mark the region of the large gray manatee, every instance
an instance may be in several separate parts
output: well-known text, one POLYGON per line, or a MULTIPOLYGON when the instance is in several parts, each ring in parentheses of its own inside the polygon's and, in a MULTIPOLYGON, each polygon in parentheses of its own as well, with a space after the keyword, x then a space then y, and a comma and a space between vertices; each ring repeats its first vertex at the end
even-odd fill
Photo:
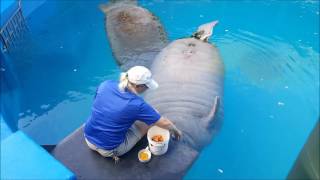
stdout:
POLYGON ((100 5, 100 9, 105 13, 105 27, 112 51, 116 61, 120 66, 121 70, 126 71, 131 67, 137 65, 142 65, 149 68, 156 55, 158 54, 167 43, 167 37, 163 27, 158 18, 149 11, 137 5, 137 2, 133 0, 115 0, 106 5, 100 5))
POLYGON ((173 142, 169 152, 153 164, 161 170, 164 176, 169 174, 179 176, 183 175, 192 164, 198 155, 200 150, 211 141, 214 129, 213 125, 215 125, 214 121, 218 113, 222 114, 222 106, 224 71, 224 66, 216 47, 208 42, 208 38, 212 35, 212 31, 217 22, 215 21, 203 25, 199 27, 197 32, 190 38, 180 39, 172 42, 162 50, 156 58, 151 68, 153 74, 153 78, 159 83, 159 88, 153 91, 146 92, 145 97, 146 101, 148 102, 160 112, 162 116, 166 117, 173 121, 176 125, 183 133, 183 137, 181 142, 173 142))
POLYGON ((181 39, 174 41, 164 48, 156 58, 151 68, 153 74, 153 78, 159 83, 159 88, 153 91, 147 91, 144 98, 164 116, 172 120, 183 132, 185 136, 185 140, 194 148, 199 149, 211 139, 211 133, 214 117, 217 113, 223 92, 224 66, 219 55, 217 48, 213 45, 207 42, 217 21, 205 24, 200 27, 193 37, 181 39))

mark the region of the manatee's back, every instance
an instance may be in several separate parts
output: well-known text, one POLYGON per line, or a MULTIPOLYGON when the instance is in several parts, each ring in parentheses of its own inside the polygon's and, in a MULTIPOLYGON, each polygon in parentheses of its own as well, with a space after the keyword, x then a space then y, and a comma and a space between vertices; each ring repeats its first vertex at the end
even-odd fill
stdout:
POLYGON ((126 70, 131 67, 135 65, 143 65, 149 68, 151 64, 155 57, 167 43, 167 37, 163 27, 159 21, 159 19, 147 10, 141 7, 131 4, 115 3, 106 9, 105 8, 106 18, 106 29, 108 38, 115 58, 117 62, 121 67, 122 70, 126 70))
POLYGON ((152 67, 152 71, 155 79, 159 84, 159 88, 155 91, 151 91, 146 94, 146 99, 153 105, 158 108, 161 113, 165 114, 182 112, 183 114, 187 113, 191 113, 197 117, 201 117, 208 114, 216 96, 222 96, 223 90, 223 81, 224 67, 217 50, 213 45, 191 38, 176 40, 168 45, 159 55, 156 59, 152 67))
POLYGON ((207 129, 214 118, 210 118, 210 112, 212 112, 215 106, 215 99, 218 95, 222 100, 223 89, 224 67, 219 55, 217 48, 210 44, 202 41, 191 38, 186 38, 175 41, 168 45, 157 57, 152 66, 152 71, 155 79, 159 84, 159 88, 155 90, 146 92, 145 99, 163 115, 173 121, 183 132, 186 136, 190 136, 190 142, 195 147, 199 147, 207 143, 211 139, 210 131, 207 129))

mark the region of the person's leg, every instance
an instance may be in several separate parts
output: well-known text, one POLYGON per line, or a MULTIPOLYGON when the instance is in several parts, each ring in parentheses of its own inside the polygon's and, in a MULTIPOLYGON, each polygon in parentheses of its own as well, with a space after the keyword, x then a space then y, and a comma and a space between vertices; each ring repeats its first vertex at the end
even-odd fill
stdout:
POLYGON ((89 148, 96 151, 103 156, 106 157, 120 156, 124 154, 133 148, 138 141, 145 135, 150 127, 146 124, 140 121, 136 121, 128 130, 126 137, 123 143, 113 150, 111 150, 109 151, 98 148, 86 139, 87 145, 88 143, 89 148))
POLYGON ((101 155, 104 157, 113 157, 113 152, 111 151, 105 150, 97 147, 93 144, 90 142, 85 138, 85 140, 90 149, 96 151, 101 155))
MULTIPOLYGON (((128 130, 126 137, 123 143, 118 146, 118 147, 114 149, 113 153, 117 156, 121 156, 131 150, 136 144, 144 135, 146 133, 144 133, 140 131, 141 125, 139 129, 138 126, 135 122, 128 130)), ((144 130, 143 128, 142 130, 144 130)))

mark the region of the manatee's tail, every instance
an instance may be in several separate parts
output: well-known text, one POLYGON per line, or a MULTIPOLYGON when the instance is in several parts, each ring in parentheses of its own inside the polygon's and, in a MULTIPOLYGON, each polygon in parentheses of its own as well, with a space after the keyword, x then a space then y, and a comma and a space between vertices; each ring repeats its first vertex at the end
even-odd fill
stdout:
POLYGON ((99 7, 103 13, 106 13, 112 9, 116 7, 120 6, 124 4, 128 4, 137 5, 137 0, 110 0, 108 4, 100 4, 99 7))
POLYGON ((218 21, 216 20, 217 21, 210 22, 202 25, 198 27, 198 30, 191 36, 197 39, 201 40, 205 42, 207 42, 212 35, 213 29, 214 28, 217 23, 218 25, 218 21))

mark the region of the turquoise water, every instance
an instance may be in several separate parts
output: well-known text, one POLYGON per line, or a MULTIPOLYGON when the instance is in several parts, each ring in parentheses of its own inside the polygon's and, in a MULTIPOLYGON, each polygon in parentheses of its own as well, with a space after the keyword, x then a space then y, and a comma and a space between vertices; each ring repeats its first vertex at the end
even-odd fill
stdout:
POLYGON ((2 2, 1 3, 1 7, 0 8, 2 14, 7 8, 8 8, 16 1, 12 0, 6 0, 2 2))
MULTIPOLYGON (((221 22, 214 30, 214 36, 210 39, 219 49, 225 65, 224 117, 222 126, 216 134, 211 144, 204 149, 186 176, 186 179, 201 178, 217 178, 224 179, 245 178, 274 179, 285 178, 313 127, 319 118, 319 1, 289 1, 279 2, 247 1, 243 2, 233 1, 158 1, 143 1, 139 4, 148 9, 158 16, 166 29, 170 40, 189 36, 202 24, 216 19, 221 22)), ((103 15, 98 8, 99 1, 47 1, 27 18, 31 35, 22 48, 11 54, 5 59, 8 70, 1 73, 11 73, 10 78, 15 79, 14 83, 7 83, 4 93, 13 92, 19 100, 12 109, 12 116, 16 115, 17 126, 28 134, 40 144, 55 144, 83 123, 89 115, 92 100, 96 86, 105 79, 116 79, 120 71, 115 63, 105 33, 103 15)))

